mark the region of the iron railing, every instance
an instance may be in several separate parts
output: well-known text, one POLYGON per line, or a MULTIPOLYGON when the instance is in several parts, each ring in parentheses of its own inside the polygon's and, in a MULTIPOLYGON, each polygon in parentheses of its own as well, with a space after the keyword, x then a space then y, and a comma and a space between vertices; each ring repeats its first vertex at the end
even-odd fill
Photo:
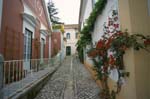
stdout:
POLYGON ((14 82, 16 82, 22 80, 24 78, 25 78, 30 75, 33 75, 33 73, 38 72, 45 69, 50 68, 50 67, 60 63, 60 60, 58 58, 54 58, 48 59, 50 58, 46 58, 44 59, 36 59, 22 60, 18 60, 4 61, 3 64, 3 84, 4 88, 5 86, 14 82), (27 67, 28 67, 28 69, 24 69, 27 67))

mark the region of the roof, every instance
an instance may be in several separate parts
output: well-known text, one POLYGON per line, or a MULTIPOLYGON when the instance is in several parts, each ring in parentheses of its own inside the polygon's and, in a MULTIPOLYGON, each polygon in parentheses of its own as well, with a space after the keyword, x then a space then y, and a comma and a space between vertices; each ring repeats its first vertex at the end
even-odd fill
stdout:
POLYGON ((80 3, 79 18, 78 22, 79 26, 79 32, 81 29, 81 23, 83 19, 85 9, 86 3, 87 5, 87 0, 81 0, 80 3))
POLYGON ((78 24, 68 24, 64 25, 64 28, 67 29, 78 29, 78 24))

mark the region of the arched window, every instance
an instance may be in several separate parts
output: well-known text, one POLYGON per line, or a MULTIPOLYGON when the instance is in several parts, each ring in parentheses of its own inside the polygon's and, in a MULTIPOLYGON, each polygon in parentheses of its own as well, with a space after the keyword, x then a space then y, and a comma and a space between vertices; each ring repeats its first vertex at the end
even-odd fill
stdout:
POLYGON ((67 33, 66 36, 67 39, 70 39, 70 33, 67 33))

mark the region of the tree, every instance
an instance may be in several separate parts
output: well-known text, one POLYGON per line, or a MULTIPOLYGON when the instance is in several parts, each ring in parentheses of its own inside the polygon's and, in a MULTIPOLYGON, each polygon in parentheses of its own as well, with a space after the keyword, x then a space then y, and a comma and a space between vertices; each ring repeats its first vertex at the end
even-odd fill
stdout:
POLYGON ((60 24, 59 20, 60 18, 56 16, 58 13, 58 9, 54 7, 56 6, 54 4, 51 0, 48 4, 48 9, 51 21, 53 24, 60 24))

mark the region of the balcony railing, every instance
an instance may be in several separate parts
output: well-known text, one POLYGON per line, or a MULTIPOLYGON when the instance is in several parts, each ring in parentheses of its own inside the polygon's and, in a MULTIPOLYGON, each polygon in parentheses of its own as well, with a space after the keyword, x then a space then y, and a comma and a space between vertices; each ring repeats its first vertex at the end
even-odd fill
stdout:
POLYGON ((23 90, 23 88, 29 85, 39 79, 43 76, 47 74, 49 72, 53 70, 54 70, 54 68, 59 66, 61 62, 61 58, 60 57, 57 57, 53 58, 38 59, 22 60, 17 60, 5 61, 0 64, 3 64, 3 79, 2 77, 3 83, 3 87, 0 91, 0 95, 2 94, 4 99, 12 96, 17 93, 18 90, 23 90))
POLYGON ((13 82, 18 81, 24 78, 28 75, 32 75, 35 72, 39 72, 37 71, 44 70, 46 68, 50 68, 48 67, 53 66, 56 60, 53 58, 51 59, 38 59, 22 60, 16 60, 8 61, 4 61, 4 71, 3 84, 4 86, 13 82), (29 70, 26 70, 24 69, 25 65, 31 65, 27 67, 29 67, 29 70), (29 64, 26 64, 27 63, 29 64))

